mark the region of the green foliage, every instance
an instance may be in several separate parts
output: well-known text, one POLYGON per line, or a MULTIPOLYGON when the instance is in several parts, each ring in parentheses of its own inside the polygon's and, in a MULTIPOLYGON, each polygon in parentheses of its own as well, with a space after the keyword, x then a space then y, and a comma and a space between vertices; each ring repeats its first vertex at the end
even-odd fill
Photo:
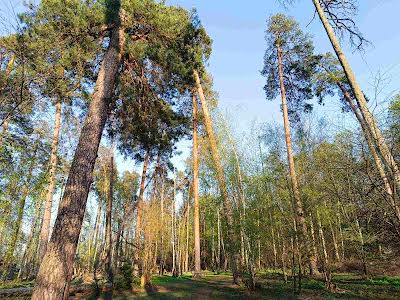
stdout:
POLYGON ((316 60, 313 54, 314 48, 310 36, 302 32, 298 24, 294 19, 281 14, 270 16, 266 31, 267 50, 264 55, 264 65, 261 74, 267 78, 264 88, 268 100, 273 100, 278 96, 280 89, 278 70, 278 49, 282 50, 282 66, 288 106, 288 111, 291 121, 295 123, 300 121, 302 112, 310 112, 312 109, 312 105, 309 101, 313 98, 312 83, 311 81, 312 75, 315 72, 316 60))

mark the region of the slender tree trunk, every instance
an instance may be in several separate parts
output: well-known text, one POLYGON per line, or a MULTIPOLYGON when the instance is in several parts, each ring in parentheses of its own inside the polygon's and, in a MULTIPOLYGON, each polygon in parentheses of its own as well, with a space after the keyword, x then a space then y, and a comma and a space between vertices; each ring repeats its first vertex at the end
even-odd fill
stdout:
POLYGON ((282 57, 283 55, 282 50, 278 44, 277 48, 278 58, 278 70, 279 76, 282 105, 283 116, 284 122, 285 138, 287 149, 287 154, 289 166, 289 172, 291 180, 292 186, 296 219, 297 226, 299 227, 298 233, 300 233, 299 242, 299 251, 302 252, 304 246, 304 248, 308 262, 311 276, 319 273, 317 267, 315 257, 312 256, 307 238, 307 233, 306 222, 304 214, 303 206, 297 180, 294 161, 292 146, 291 142, 290 127, 287 104, 286 96, 286 92, 284 82, 283 66, 282 57))
POLYGON ((217 234, 218 238, 217 251, 217 262, 218 272, 220 272, 221 268, 221 227, 220 222, 219 209, 217 209, 217 234))
POLYGON ((88 249, 89 256, 88 259, 88 269, 91 270, 93 269, 95 260, 96 260, 96 255, 98 240, 98 236, 100 224, 102 208, 101 199, 100 197, 99 200, 96 216, 94 229, 92 238, 91 238, 88 249), (94 249, 93 256, 92 258, 92 252, 94 249))
POLYGON ((294 240, 292 236, 291 241, 291 255, 292 253, 291 262, 291 271, 293 286, 293 291, 297 290, 296 289, 297 282, 296 281, 296 268, 295 257, 294 240))
POLYGON ((360 252, 363 268, 363 273, 365 277, 368 277, 368 271, 366 257, 365 248, 364 250, 365 245, 364 238, 361 227, 359 224, 358 218, 356 216, 355 221, 355 222, 358 233, 360 244, 360 252))
POLYGON ((339 208, 339 205, 337 205, 337 218, 339 229, 340 236, 341 248, 341 260, 344 261, 345 259, 345 252, 344 241, 344 237, 343 233, 341 220, 339 208))
POLYGON ((185 259, 185 272, 188 272, 189 270, 189 237, 190 227, 189 229, 190 221, 190 190, 189 190, 187 203, 186 222, 186 240, 185 259))
POLYGON ((22 192, 21 196, 19 200, 18 207, 17 219, 16 219, 12 234, 10 243, 6 254, 4 267, 4 271, 7 272, 9 264, 10 264, 14 254, 18 239, 20 234, 25 207, 26 200, 29 195, 30 187, 31 184, 34 166, 36 162, 36 156, 38 148, 38 144, 36 141, 34 148, 32 157, 28 168, 28 172, 24 186, 23 184, 22 192))
POLYGON ((326 247, 325 239, 321 222, 320 216, 318 210, 317 211, 317 217, 319 232, 320 237, 321 241, 324 259, 324 268, 325 282, 328 289, 329 290, 333 289, 332 288, 332 282, 331 275, 329 258, 326 247))
POLYGON ((114 156, 113 152, 114 150, 113 147, 110 151, 110 161, 108 178, 108 189, 106 215, 106 230, 105 234, 106 238, 106 249, 105 270, 107 275, 107 279, 109 282, 113 282, 112 258, 112 214, 113 194, 113 190, 114 168, 114 156))
POLYGON ((239 242, 237 235, 233 227, 234 223, 233 218, 233 212, 226 185, 224 173, 222 166, 212 125, 212 123, 207 104, 203 91, 199 76, 196 70, 194 72, 194 76, 196 83, 196 87, 200 98, 203 111, 205 125, 210 145, 212 155, 216 170, 219 187, 223 198, 224 212, 227 223, 227 233, 230 238, 228 241, 228 246, 230 253, 231 267, 233 275, 233 279, 234 283, 239 284, 241 280, 238 267, 240 255, 237 249, 239 242))
POLYGON ((257 226, 258 232, 257 244, 258 248, 258 270, 261 271, 261 246, 260 225, 260 213, 258 212, 257 226))
POLYGON ((176 180, 175 176, 176 176, 175 172, 175 168, 174 167, 173 188, 173 195, 171 211, 171 232, 172 252, 172 274, 175 278, 176 276, 176 240, 175 236, 176 232, 175 227, 175 207, 176 187, 176 180))
POLYGON ((192 154, 193 162, 193 188, 194 210, 194 240, 195 268, 194 272, 193 277, 197 278, 201 277, 201 260, 200 229, 200 210, 199 206, 198 183, 198 152, 197 129, 197 99, 194 93, 192 96, 193 122, 193 150, 192 154))
POLYGON ((35 206, 35 214, 31 222, 31 227, 30 232, 24 253, 21 261, 21 265, 20 269, 18 273, 18 278, 23 278, 26 273, 31 274, 35 274, 35 266, 31 265, 28 269, 27 266, 28 264, 32 264, 36 257, 35 237, 41 220, 42 201, 36 201, 35 206))
POLYGON ((253 260, 250 256, 251 250, 249 241, 244 224, 244 221, 246 217, 246 208, 245 193, 242 175, 238 153, 236 149, 235 141, 234 140, 222 114, 221 116, 226 128, 227 137, 232 147, 236 163, 237 175, 238 180, 239 198, 240 201, 239 212, 241 247, 241 261, 242 265, 247 267, 250 278, 250 284, 249 288, 254 290, 255 286, 254 267, 253 260))
MULTIPOLYGON (((278 268, 277 267, 277 252, 275 240, 275 234, 274 232, 273 223, 271 229, 272 239, 274 260, 274 269, 278 268)), ((270 214, 271 220, 272 222, 272 217, 270 214)))
POLYGON ((287 257, 285 242, 284 238, 282 238, 282 251, 281 255, 282 271, 285 283, 287 283, 287 279, 286 266, 286 255, 287 257))
POLYGON ((138 200, 136 220, 135 235, 135 243, 136 247, 135 251, 134 264, 133 272, 134 276, 139 276, 140 269, 139 264, 139 259, 141 248, 140 236, 141 232, 141 218, 143 207, 143 198, 145 187, 146 175, 149 162, 150 156, 149 150, 147 150, 143 166, 142 174, 141 179, 139 195, 138 200))
POLYGON ((61 119, 61 114, 62 104, 59 96, 57 102, 55 106, 56 110, 55 117, 55 124, 54 128, 52 146, 50 160, 49 183, 47 191, 44 213, 40 235, 39 248, 39 262, 41 262, 46 251, 48 241, 50 232, 50 227, 51 215, 53 196, 56 179, 57 161, 57 157, 61 119))
POLYGON ((310 218, 310 229, 312 245, 312 248, 311 248, 313 252, 312 253, 315 258, 317 258, 318 255, 317 254, 316 242, 314 228, 313 219, 311 214, 311 212, 309 216, 310 218))
MULTIPOLYGON (((53 232, 44 257, 42 261, 36 281, 32 299, 36 300, 45 299, 67 299, 69 294, 69 284, 72 274, 75 254, 86 206, 87 198, 92 181, 92 174, 100 141, 108 114, 110 101, 113 97, 115 81, 122 55, 122 50, 124 43, 124 29, 116 25, 111 34, 109 46, 104 56, 96 82, 95 90, 89 106, 88 113, 80 135, 79 141, 72 164, 62 200, 60 204, 53 232)), ((115 4, 119 4, 119 0, 115 0, 115 4)))
POLYGON ((298 292, 300 292, 302 288, 302 280, 303 274, 302 269, 303 271, 302 264, 303 260, 302 258, 302 254, 300 248, 299 236, 298 231, 296 220, 293 220, 294 229, 295 235, 294 239, 297 256, 298 275, 297 280, 298 278, 298 292))
POLYGON ((335 257, 337 262, 340 262, 339 248, 338 247, 336 235, 331 221, 329 219, 329 224, 332 236, 332 240, 334 248, 335 257))
POLYGON ((163 179, 161 187, 161 193, 160 197, 161 207, 161 248, 160 253, 161 251, 160 257, 161 255, 160 266, 160 275, 163 275, 164 273, 164 264, 165 259, 164 255, 164 179, 163 179))
POLYGON ((372 135, 378 148, 388 167, 393 173, 398 192, 400 189, 400 171, 396 162, 393 157, 392 153, 387 145, 383 135, 379 128, 373 115, 369 110, 364 94, 348 61, 335 34, 334 30, 330 24, 321 5, 320 0, 312 0, 321 21, 337 56, 341 64, 355 96, 358 105, 367 125, 370 129, 372 135))

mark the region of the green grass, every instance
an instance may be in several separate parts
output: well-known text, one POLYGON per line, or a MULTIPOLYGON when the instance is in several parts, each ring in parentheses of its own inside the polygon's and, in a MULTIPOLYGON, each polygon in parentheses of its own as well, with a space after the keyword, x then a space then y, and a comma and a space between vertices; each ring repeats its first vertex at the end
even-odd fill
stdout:
POLYGON ((0 289, 18 288, 28 287, 32 287, 34 283, 34 281, 25 281, 17 280, 14 280, 10 281, 0 281, 0 289))

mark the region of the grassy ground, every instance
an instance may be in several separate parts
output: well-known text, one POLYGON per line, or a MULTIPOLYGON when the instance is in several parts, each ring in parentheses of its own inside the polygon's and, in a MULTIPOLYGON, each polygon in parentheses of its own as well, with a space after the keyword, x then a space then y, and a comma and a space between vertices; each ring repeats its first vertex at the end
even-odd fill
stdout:
MULTIPOLYGON (((130 291, 115 292, 112 299, 124 300, 137 299, 372 299, 400 299, 400 277, 384 277, 367 280, 355 275, 349 274, 338 274, 334 275, 334 281, 337 286, 338 293, 331 293, 326 290, 323 282, 312 280, 304 280, 301 294, 293 294, 291 281, 285 284, 282 279, 280 274, 271 272, 258 275, 258 281, 262 286, 254 292, 249 292, 245 288, 232 285, 230 274, 221 274, 217 275, 210 273, 206 273, 204 277, 198 280, 192 279, 190 275, 186 275, 178 278, 174 278, 169 276, 155 276, 152 280, 155 289, 149 291, 138 289, 130 291)), ((105 299, 110 297, 102 297, 105 299)))
MULTIPOLYGON (((116 300, 151 299, 270 299, 317 299, 365 299, 376 300, 381 299, 396 300, 400 299, 400 277, 375 277, 371 279, 365 279, 360 276, 353 274, 333 274, 333 281, 337 287, 337 292, 333 293, 326 290, 323 282, 310 279, 304 279, 302 284, 303 288, 300 294, 293 293, 291 281, 285 284, 281 274, 271 271, 258 274, 257 281, 260 286, 256 291, 250 292, 244 287, 239 287, 232 284, 232 279, 231 275, 227 273, 221 274, 205 273, 201 279, 192 279, 190 273, 177 278, 169 276, 153 276, 152 281, 154 288, 151 290, 136 288, 133 291, 125 290, 114 291, 113 297, 104 294, 99 297, 89 297, 84 294, 76 295, 70 299, 112 299, 116 300)), ((31 282, 18 283, 14 282, 10 282, 6 285, 3 284, 0 288, 21 287, 31 286, 31 282)), ((30 297, 20 298, 21 299, 27 299, 30 297)))

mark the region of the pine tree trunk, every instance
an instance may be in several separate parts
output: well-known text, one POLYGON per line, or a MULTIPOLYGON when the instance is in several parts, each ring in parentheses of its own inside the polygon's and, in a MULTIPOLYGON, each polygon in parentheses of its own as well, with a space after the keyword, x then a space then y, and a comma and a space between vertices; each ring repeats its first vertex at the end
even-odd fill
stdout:
POLYGON ((141 232, 141 218, 143 207, 143 198, 145 187, 146 175, 150 157, 149 158, 150 154, 147 150, 143 166, 142 174, 141 179, 139 195, 138 200, 136 220, 135 235, 135 243, 136 247, 135 252, 133 274, 135 276, 140 276, 139 259, 141 248, 140 236, 141 232))
POLYGON ((237 248, 239 244, 239 240, 233 226, 234 226, 233 213, 232 207, 228 195, 223 168, 222 167, 217 145, 212 126, 212 123, 207 104, 203 91, 198 73, 194 70, 194 77, 196 82, 196 86, 201 102, 204 117, 204 121, 209 141, 213 159, 215 165, 219 187, 222 194, 223 200, 224 212, 227 223, 227 233, 230 238, 228 241, 228 246, 230 253, 231 268, 232 270, 234 283, 239 284, 241 280, 238 267, 239 265, 239 260, 240 256, 237 248))
POLYGON ((369 110, 363 91, 359 85, 350 65, 344 53, 332 27, 329 22, 320 3, 320 0, 312 0, 321 21, 337 56, 342 66, 347 79, 349 82, 354 94, 362 115, 365 120, 365 122, 369 128, 377 146, 387 166, 393 173, 398 192, 400 192, 400 171, 386 142, 382 133, 379 128, 373 115, 369 110))
POLYGON ((61 113, 62 105, 60 96, 55 106, 56 110, 55 117, 55 123, 53 135, 51 154, 50 159, 49 182, 47 192, 43 218, 40 235, 39 248, 39 262, 41 262, 46 251, 48 241, 50 232, 50 226, 52 205, 54 190, 56 179, 57 161, 57 157, 61 119, 61 113))
POLYGON ((38 273, 32 298, 36 300, 45 299, 68 299, 69 290, 69 283, 72 276, 75 254, 86 206, 87 198, 92 181, 92 174, 102 133, 108 116, 109 105, 114 93, 114 86, 122 54, 122 50, 124 43, 124 30, 119 26, 115 26, 110 37, 110 43, 102 62, 96 82, 95 90, 88 110, 88 114, 84 123, 69 174, 63 197, 59 207, 58 213, 52 235, 38 273))
POLYGON ((107 276, 107 280, 112 283, 113 281, 112 258, 112 214, 113 194, 113 190, 114 168, 114 158, 113 149, 110 149, 110 161, 108 179, 107 201, 106 216, 106 230, 105 234, 106 238, 106 250, 105 269, 107 276))
POLYGON ((311 275, 315 275, 319 273, 317 267, 316 260, 313 256, 307 240, 307 233, 306 222, 304 214, 303 205, 299 189, 295 168, 292 146, 291 142, 290 127, 288 112, 284 80, 282 56, 283 56, 282 50, 278 44, 277 48, 278 60, 278 68, 281 96, 285 135, 285 140, 287 148, 287 154, 289 166, 289 172, 292 186, 296 219, 297 226, 299 227, 298 233, 300 233, 299 239, 299 251, 303 253, 303 246, 307 258, 311 275))
POLYGON ((194 210, 194 240, 195 268, 194 272, 193 277, 198 278, 201 276, 201 264, 200 225, 200 210, 199 206, 198 183, 198 152, 197 129, 197 99, 194 93, 192 96, 193 122, 193 151, 192 155, 193 161, 193 188, 194 210))

